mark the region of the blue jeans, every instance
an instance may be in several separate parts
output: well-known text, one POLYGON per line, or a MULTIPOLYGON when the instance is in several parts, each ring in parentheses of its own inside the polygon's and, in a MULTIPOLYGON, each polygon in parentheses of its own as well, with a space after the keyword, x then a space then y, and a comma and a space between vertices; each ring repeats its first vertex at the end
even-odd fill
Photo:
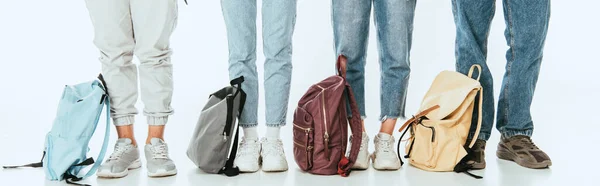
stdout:
MULTIPOLYGON (((534 127, 531 116, 530 109, 540 69, 543 53, 544 44, 548 28, 550 13, 550 0, 504 0, 503 3, 505 20, 507 27, 505 31, 505 37, 510 47, 506 54, 507 63, 498 104, 496 127, 505 138, 517 135, 524 135, 531 136, 534 127)), ((494 120, 494 107, 493 78, 486 64, 487 52, 487 40, 491 23, 495 10, 495 0, 452 0, 454 17, 457 30, 456 37, 456 71, 466 74, 472 64, 479 64, 484 68, 481 77, 481 83, 484 89, 483 114, 481 132, 478 139, 489 140, 494 120)), ((474 124, 469 135, 473 137, 474 124)), ((474 115, 474 121, 478 118, 474 115)))
POLYGON ((332 14, 336 55, 343 55, 347 57, 348 64, 347 69, 347 79, 353 90, 362 117, 366 118, 365 107, 365 79, 364 75, 369 31, 371 9, 372 5, 374 9, 374 20, 377 30, 381 77, 381 94, 380 98, 381 110, 380 120, 393 119, 405 116, 405 107, 410 68, 410 53, 412 38, 413 22, 416 0, 332 0, 332 14))
MULTIPOLYGON (((263 49, 266 60, 264 66, 264 78, 266 109, 266 125, 273 127, 284 126, 286 121, 287 107, 289 99, 292 68, 292 38, 296 16, 296 0, 262 0, 263 49)), ((239 122, 241 127, 252 127, 257 126, 257 118, 259 90, 256 62, 256 24, 257 6, 256 0, 221 0, 222 10, 226 26, 229 50, 229 74, 231 79, 244 75, 245 79, 242 88, 247 94, 247 100, 239 122)))

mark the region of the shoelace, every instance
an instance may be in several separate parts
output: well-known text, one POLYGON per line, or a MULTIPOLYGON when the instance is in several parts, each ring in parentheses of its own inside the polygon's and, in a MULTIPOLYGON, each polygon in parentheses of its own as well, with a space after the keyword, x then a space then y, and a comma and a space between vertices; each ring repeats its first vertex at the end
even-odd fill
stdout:
POLYGON ((279 141, 271 141, 265 140, 261 143, 263 143, 263 153, 266 155, 279 155, 284 154, 282 146, 283 146, 281 142, 279 141))
POLYGON ((110 156, 108 160, 116 160, 120 159, 121 156, 129 149, 127 145, 121 144, 117 144, 114 151, 110 156))
MULTIPOLYGON (((369 141, 364 139, 366 138, 363 138, 361 142, 360 149, 361 151, 364 150, 365 146, 368 142, 369 141)), ((352 139, 354 138, 350 138, 349 140, 351 145, 352 143, 352 139)))
POLYGON ((158 144, 160 145, 153 145, 151 149, 152 149, 152 155, 153 159, 168 159, 168 153, 167 146, 163 144, 158 144))
POLYGON ((526 137, 523 137, 519 140, 526 146, 531 148, 529 149, 538 149, 538 148, 533 142, 530 138, 526 137))
POLYGON ((258 148, 258 144, 256 142, 252 142, 248 143, 247 141, 243 141, 240 146, 238 154, 238 156, 247 155, 258 155, 258 154, 254 152, 256 152, 258 148))
POLYGON ((388 140, 379 140, 378 145, 378 149, 384 152, 389 152, 393 151, 391 149, 393 148, 391 143, 390 142, 394 140, 390 139, 388 140))

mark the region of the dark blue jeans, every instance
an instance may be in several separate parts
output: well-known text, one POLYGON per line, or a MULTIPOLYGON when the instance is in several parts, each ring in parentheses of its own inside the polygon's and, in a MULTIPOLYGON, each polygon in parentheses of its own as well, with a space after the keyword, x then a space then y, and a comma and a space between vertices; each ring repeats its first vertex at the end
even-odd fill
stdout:
MULTIPOLYGON (((504 16, 506 24, 505 36, 507 43, 510 47, 506 54, 507 63, 498 104, 496 123, 496 127, 504 138, 518 135, 524 135, 531 136, 534 128, 530 110, 543 56, 543 50, 549 23, 550 11, 550 0, 503 0, 504 16)), ((465 74, 473 64, 479 64, 484 68, 481 77, 481 83, 484 89, 483 113, 481 132, 478 138, 484 140, 489 140, 494 120, 494 107, 493 78, 486 64, 487 52, 487 41, 491 23, 495 12, 495 0, 452 0, 454 17, 456 28, 456 70, 465 74)), ((473 124, 470 136, 472 137, 475 128, 473 124)), ((475 122, 477 118, 473 118, 475 122)))

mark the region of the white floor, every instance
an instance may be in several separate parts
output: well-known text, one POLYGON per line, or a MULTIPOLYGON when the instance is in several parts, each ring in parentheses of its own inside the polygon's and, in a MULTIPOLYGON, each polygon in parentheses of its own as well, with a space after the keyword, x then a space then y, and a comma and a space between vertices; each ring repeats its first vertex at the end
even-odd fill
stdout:
MULTIPOLYGON (((300 186, 335 185, 391 185, 496 186, 600 185, 598 174, 599 161, 598 118, 600 85, 598 71, 600 64, 597 54, 600 50, 600 28, 597 23, 600 13, 596 10, 600 1, 572 0, 568 1, 553 1, 551 24, 546 44, 543 64, 532 108, 532 114, 535 124, 534 141, 551 156, 554 165, 549 169, 539 170, 525 169, 511 162, 496 160, 495 151, 499 136, 495 129, 487 147, 488 169, 473 172, 486 177, 478 181, 464 174, 425 172, 407 165, 397 171, 381 172, 372 169, 354 172, 347 179, 336 176, 315 176, 304 173, 298 169, 292 157, 291 125, 284 127, 282 133, 290 167, 289 172, 246 174, 233 178, 217 175, 207 175, 196 169, 185 153, 192 130, 208 95, 227 84, 227 41, 219 1, 191 1, 189 7, 180 2, 177 28, 172 38, 175 90, 173 100, 175 114, 170 118, 165 137, 170 146, 170 154, 178 166, 179 174, 173 177, 154 179, 147 178, 144 168, 132 171, 127 178, 109 180, 92 177, 83 182, 95 185, 178 185, 241 185, 296 185, 300 186)), ((90 80, 100 71, 99 54, 92 42, 93 32, 84 1, 59 1, 30 0, 26 1, 0 1, 0 49, 2 65, 0 71, 0 165, 28 163, 39 159, 42 151, 45 133, 50 130, 58 99, 64 85, 90 80)), ((411 58, 411 72, 406 114, 414 113, 435 75, 442 70, 454 70, 454 37, 455 33, 450 1, 418 1, 411 58)), ((290 125, 294 107, 308 86, 334 73, 333 35, 331 29, 330 0, 300 0, 294 40, 294 70, 287 121, 290 125)), ((372 137, 378 131, 379 99, 379 71, 375 31, 372 25, 366 69, 367 113, 366 127, 372 137)), ((497 1, 498 5, 489 40, 488 62, 495 78, 495 95, 498 96, 505 63, 506 42, 503 35, 504 25, 501 1, 497 1)), ((0 186, 25 185, 60 185, 65 183, 45 181, 43 171, 39 169, 0 170, 0 186)), ((135 133, 139 141, 144 141, 146 129, 145 117, 138 116, 135 133)), ((263 66, 262 43, 258 42, 257 66, 262 80, 263 66)), ((90 155, 97 154, 101 136, 95 136, 90 144, 90 155)), ((264 123, 264 96, 260 96, 259 122, 264 123)), ((112 128, 111 145, 116 141, 116 133, 112 128)), ((264 134, 265 127, 260 125, 259 133, 264 134)), ((137 106, 141 113, 143 105, 140 101, 137 106)), ((102 125, 97 131, 104 131, 102 125)), ((260 33, 257 41, 262 41, 260 33)))
MULTIPOLYGON (((550 169, 534 170, 520 167, 514 163, 497 159, 494 152, 497 141, 497 132, 489 143, 486 156, 488 165, 487 169, 479 171, 472 172, 485 177, 479 181, 464 174, 448 173, 435 173, 422 171, 406 164, 398 171, 377 171, 371 168, 365 171, 355 171, 347 178, 336 176, 318 176, 305 173, 298 169, 293 160, 290 138, 286 135, 285 139, 286 143, 285 150, 287 154, 290 168, 288 172, 276 173, 259 173, 245 174, 231 178, 225 176, 206 174, 195 167, 185 154, 188 131, 180 131, 170 130, 167 138, 170 142, 171 154, 177 165, 179 173, 175 176, 166 178, 148 178, 144 166, 140 169, 131 171, 129 176, 121 179, 99 179, 92 177, 82 182, 94 185, 171 185, 175 186, 194 185, 226 185, 231 186, 260 185, 265 186, 296 185, 300 186, 311 185, 354 185, 358 186, 371 185, 444 185, 451 186, 478 185, 533 186, 564 185, 598 185, 597 172, 597 150, 592 149, 598 145, 590 143, 593 138, 593 131, 586 131, 573 125, 579 124, 584 128, 586 121, 574 119, 563 127, 557 124, 555 128, 541 126, 534 139, 551 157, 554 164, 550 169)), ((2 151, 0 155, 0 164, 27 163, 38 159, 41 151, 40 146, 41 141, 24 142, 23 138, 39 138, 35 136, 25 136, 9 142, 13 137, 3 137, 1 141, 2 151)), ((10 170, 0 169, 0 185, 60 185, 65 183, 46 181, 42 169, 26 169, 10 170)), ((558 119, 553 121, 549 119, 546 123, 557 123, 562 121, 558 119)), ((291 132, 286 127, 284 133, 291 132)), ((97 153, 94 148, 90 154, 97 153)))

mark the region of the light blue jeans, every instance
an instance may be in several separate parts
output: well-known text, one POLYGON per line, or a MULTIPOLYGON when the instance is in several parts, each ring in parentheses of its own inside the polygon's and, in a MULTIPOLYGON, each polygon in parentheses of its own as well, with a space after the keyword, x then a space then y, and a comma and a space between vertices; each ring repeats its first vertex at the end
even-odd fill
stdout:
MULTIPOLYGON (((296 0, 262 0, 263 49, 266 60, 264 66, 264 77, 266 112, 266 125, 272 127, 285 126, 289 98, 292 68, 292 38, 296 16, 296 0)), ((256 0, 221 0, 222 10, 226 25, 229 51, 229 74, 231 79, 241 76, 245 77, 243 88, 247 95, 246 103, 240 119, 240 127, 253 127, 258 125, 257 116, 259 91, 258 78, 256 66, 256 25, 257 5, 256 0)))
MULTIPOLYGON (((530 110, 543 56, 543 50, 549 23, 550 13, 550 0, 503 0, 504 16, 507 27, 505 31, 505 37, 510 47, 506 54, 507 63, 498 104, 496 127, 505 138, 517 135, 524 135, 531 136, 534 128, 530 110)), ((462 73, 467 73, 473 64, 479 64, 484 68, 480 79, 484 90, 482 127, 478 139, 488 140, 493 126, 494 118, 494 107, 493 78, 486 64, 487 52, 487 41, 491 23, 495 12, 495 0, 452 0, 454 16, 457 30, 456 37, 456 70, 462 73)), ((470 136, 471 138, 475 129, 474 124, 470 136)), ((473 120, 477 120, 475 113, 473 120)))
POLYGON ((381 111, 380 120, 393 119, 405 116, 405 107, 410 68, 410 54, 413 26, 413 22, 416 0, 332 0, 332 14, 336 55, 345 55, 348 61, 347 78, 353 90, 362 117, 366 118, 365 107, 365 79, 364 75, 370 22, 371 5, 374 9, 374 20, 377 30, 378 46, 380 58, 381 84, 381 111))

